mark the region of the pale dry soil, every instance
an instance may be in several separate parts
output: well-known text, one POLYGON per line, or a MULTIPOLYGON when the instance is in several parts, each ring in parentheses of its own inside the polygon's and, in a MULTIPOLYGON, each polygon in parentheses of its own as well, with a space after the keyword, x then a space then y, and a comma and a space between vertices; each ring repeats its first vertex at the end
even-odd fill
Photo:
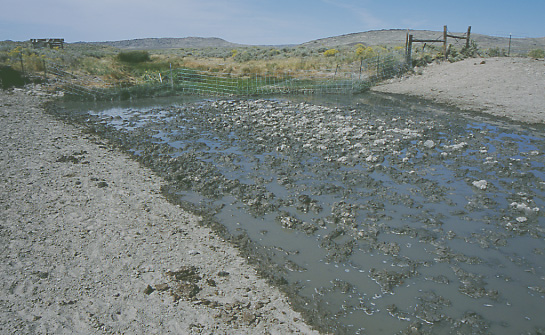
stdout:
POLYGON ((392 93, 416 96, 455 106, 465 110, 472 110, 527 123, 545 123, 545 60, 528 58, 503 58, 473 58, 453 63, 445 62, 430 65, 422 69, 416 69, 417 74, 400 79, 393 79, 371 89, 377 92, 392 93))
POLYGON ((100 139, 86 133, 79 128, 59 121, 44 113, 40 105, 47 97, 40 92, 17 89, 9 92, 0 91, 0 253, 0 334, 266 334, 315 333, 290 306, 286 297, 260 277, 236 249, 199 223, 201 219, 168 202, 159 191, 164 181, 122 153, 111 148, 100 139))

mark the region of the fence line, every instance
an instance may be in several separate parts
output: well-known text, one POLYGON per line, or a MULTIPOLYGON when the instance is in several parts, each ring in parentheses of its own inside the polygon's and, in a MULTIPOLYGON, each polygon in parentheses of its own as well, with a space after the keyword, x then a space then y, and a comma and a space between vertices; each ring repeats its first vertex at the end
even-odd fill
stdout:
POLYGON ((66 93, 73 96, 98 100, 172 94, 191 94, 209 96, 243 96, 266 95, 295 94, 336 94, 355 93, 364 91, 381 80, 397 76, 407 71, 404 52, 396 51, 342 66, 337 65, 335 70, 313 71, 299 71, 268 73, 258 73, 242 75, 233 75, 216 72, 211 72, 187 68, 173 69, 162 74, 159 81, 149 78, 143 83, 129 87, 112 86, 100 81, 93 77, 79 74, 75 75, 64 70, 60 64, 49 64, 46 71, 62 86, 66 93))
POLYGON ((489 56, 517 57, 527 57, 531 51, 538 49, 545 50, 545 47, 542 42, 536 42, 536 44, 532 46, 525 45, 521 45, 520 41, 523 40, 527 41, 533 39, 524 34, 518 33, 508 33, 500 32, 489 36, 502 38, 506 41, 502 45, 498 45, 493 48, 489 48, 489 56))

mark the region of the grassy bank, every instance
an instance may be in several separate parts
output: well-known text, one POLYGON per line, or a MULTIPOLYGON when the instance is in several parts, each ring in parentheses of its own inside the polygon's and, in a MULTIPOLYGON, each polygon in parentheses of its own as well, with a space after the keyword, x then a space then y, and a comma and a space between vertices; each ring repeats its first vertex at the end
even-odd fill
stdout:
MULTIPOLYGON (((66 44, 64 49, 33 49, 29 42, 7 42, 0 42, 0 66, 8 67, 24 74, 56 79, 62 76, 61 85, 73 85, 74 78, 78 79, 77 85, 102 91, 111 88, 132 96, 131 92, 160 90, 169 84, 172 91, 185 89, 171 80, 179 71, 195 70, 215 74, 219 77, 240 82, 234 86, 250 91, 248 79, 257 74, 271 78, 278 78, 288 76, 292 78, 310 78, 338 76, 342 73, 356 74, 368 71, 370 76, 378 76, 381 58, 395 51, 403 52, 404 46, 367 46, 359 44, 334 48, 301 46, 272 47, 202 48, 183 48, 173 49, 129 51, 107 46, 82 43, 66 44)), ((423 45, 413 49, 412 66, 422 66, 439 59, 443 59, 442 48, 432 45, 423 45)), ((469 49, 450 48, 449 60, 455 61, 474 56, 497 56, 499 51, 494 49, 482 50, 473 42, 469 49)), ((536 50, 530 56, 542 56, 543 51, 536 50)))

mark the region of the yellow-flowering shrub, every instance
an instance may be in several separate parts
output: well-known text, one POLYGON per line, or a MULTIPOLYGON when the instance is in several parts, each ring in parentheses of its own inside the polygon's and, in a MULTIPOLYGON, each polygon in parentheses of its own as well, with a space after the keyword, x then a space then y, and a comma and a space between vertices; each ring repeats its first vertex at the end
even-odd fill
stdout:
POLYGON ((339 51, 335 49, 330 49, 328 50, 327 50, 322 54, 327 57, 332 57, 336 55, 336 54, 340 52, 339 51))

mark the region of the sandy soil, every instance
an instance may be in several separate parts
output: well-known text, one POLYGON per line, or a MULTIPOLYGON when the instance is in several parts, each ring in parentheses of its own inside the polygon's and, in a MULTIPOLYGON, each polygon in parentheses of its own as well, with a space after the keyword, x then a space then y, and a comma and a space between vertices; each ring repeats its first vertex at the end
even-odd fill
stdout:
POLYGON ((287 299, 279 290, 267 284, 235 249, 208 229, 199 225, 200 218, 189 214, 167 201, 160 193, 162 180, 121 153, 108 147, 105 143, 75 127, 58 121, 43 112, 39 105, 47 98, 26 90, 17 90, 10 92, 0 91, 0 205, 0 334, 263 334, 314 333, 291 308, 287 299))
POLYGON ((415 70, 421 75, 414 75, 401 79, 393 79, 371 90, 378 92, 404 94, 426 98, 437 102, 450 104, 465 110, 479 111, 528 123, 545 123, 545 61, 526 58, 487 58, 485 59, 467 59, 461 62, 433 64, 423 69, 415 70))

